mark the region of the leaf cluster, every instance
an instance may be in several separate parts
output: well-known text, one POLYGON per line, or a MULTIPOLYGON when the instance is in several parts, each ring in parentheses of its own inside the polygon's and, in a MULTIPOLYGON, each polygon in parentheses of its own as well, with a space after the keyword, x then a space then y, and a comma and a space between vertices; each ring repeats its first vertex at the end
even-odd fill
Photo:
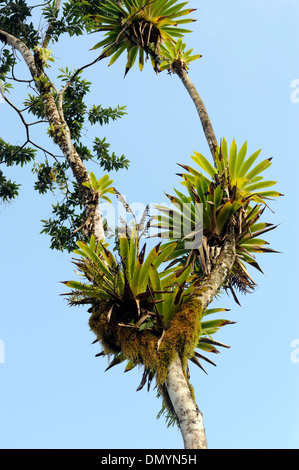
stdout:
MULTIPOLYGON (((14 145, 9 144, 0 137, 0 164, 4 164, 8 167, 15 165, 19 165, 22 167, 26 164, 31 162, 35 160, 36 154, 36 150, 29 147, 20 146, 14 145)), ((5 177, 2 170, 0 170, 0 200, 7 202, 13 199, 19 195, 19 189, 21 185, 5 177)))
POLYGON ((0 169, 0 198, 5 202, 7 202, 13 199, 19 195, 19 191, 20 185, 10 179, 8 179, 4 176, 2 171, 0 169))
POLYGON ((0 29, 5 31, 18 38, 24 42, 29 48, 33 48, 38 42, 40 38, 40 33, 34 26, 33 22, 31 21, 32 11, 32 7, 28 6, 26 1, 22 0, 11 1, 11 0, 0 2, 0 29))
MULTIPOLYGON (((51 192, 56 201, 52 206, 52 216, 43 222, 43 232, 51 237, 51 248, 72 251, 77 240, 85 239, 82 227, 85 215, 77 186, 72 180, 72 173, 67 162, 60 163, 60 155, 55 155, 37 145, 38 151, 25 145, 13 145, 7 143, 0 139, 0 163, 9 165, 31 163, 36 177, 34 188, 40 195, 51 192), (49 156, 54 157, 54 161, 49 163, 49 156)), ((32 51, 41 68, 49 68, 54 59, 51 54, 51 50, 43 46, 43 42, 57 41, 62 34, 77 35, 82 34, 85 30, 92 7, 91 2, 64 1, 59 12, 55 6, 55 2, 48 2, 43 5, 29 7, 25 1, 7 2, 0 2, 0 28, 22 40, 32 51), (46 37, 41 37, 41 32, 35 29, 32 22, 32 10, 37 7, 41 10, 41 26, 45 26, 46 37)), ((60 70, 57 79, 64 90, 62 98, 62 110, 65 121, 69 127, 75 148, 83 161, 91 161, 107 171, 125 169, 129 168, 129 161, 124 155, 118 156, 110 150, 110 145, 105 138, 95 137, 93 147, 86 146, 84 140, 87 125, 96 126, 108 124, 126 115, 125 106, 109 107, 105 108, 100 105, 86 106, 86 100, 91 91, 91 83, 82 77, 82 71, 71 71, 67 66, 60 70)), ((20 116, 26 113, 33 115, 40 122, 44 121, 47 126, 47 115, 39 88, 34 86, 33 81, 28 81, 30 85, 30 92, 24 100, 24 109, 18 111, 20 116)), ((4 45, 0 58, 0 78, 3 82, 4 89, 8 89, 16 80, 14 71, 18 58, 14 51, 4 45)), ((5 178, 2 171, 0 200, 7 201, 18 195, 20 185, 5 178)), ((45 72, 40 79, 41 86, 46 87, 52 95, 59 110, 60 104, 60 93, 45 72)), ((48 136, 54 136, 55 131, 52 124, 48 129, 48 136)), ((26 125, 27 141, 34 145, 29 138, 30 127, 26 125)), ((96 4, 103 4, 103 2, 92 2, 96 4)), ((2 42, 7 43, 3 36, 2 42)))
POLYGON ((110 171, 114 170, 117 171, 120 169, 128 169, 130 161, 126 159, 125 155, 117 156, 115 152, 109 153, 110 143, 106 142, 106 138, 100 139, 97 136, 94 141, 93 150, 95 153, 96 158, 99 162, 100 166, 106 171, 110 171))
POLYGON ((68 188, 64 198, 60 201, 52 205, 52 216, 48 219, 40 221, 43 223, 43 228, 41 232, 50 236, 51 240, 50 248, 55 250, 72 252, 76 247, 77 241, 82 240, 86 241, 87 237, 82 230, 79 230, 86 219, 86 214, 81 199, 77 184, 73 182, 72 184, 68 183, 68 188))
POLYGON ((48 3, 43 9, 43 16, 47 21, 50 26, 48 33, 50 40, 57 42, 62 34, 67 34, 70 36, 79 36, 83 34, 88 26, 89 22, 89 16, 88 12, 91 7, 90 2, 71 0, 62 3, 62 7, 58 9, 55 2, 48 3))
POLYGON ((243 293, 254 288, 255 284, 247 270, 246 265, 250 265, 262 271, 254 256, 258 253, 269 253, 275 251, 267 247, 268 242, 259 236, 275 228, 272 224, 260 221, 269 199, 282 196, 280 192, 267 189, 276 184, 276 181, 265 180, 262 173, 271 166, 271 158, 266 159, 255 165, 261 149, 247 157, 247 142, 238 150, 234 140, 229 149, 224 138, 220 147, 216 149, 215 154, 216 162, 214 167, 202 154, 195 152, 192 158, 197 166, 179 165, 187 172, 179 175, 182 179, 182 184, 188 191, 187 196, 175 188, 176 196, 166 194, 173 205, 171 209, 161 206, 157 206, 160 214, 154 218, 159 222, 151 225, 160 229, 156 236, 178 242, 178 247, 172 254, 172 263, 185 261, 192 264, 199 277, 203 278, 211 272, 213 266, 217 263, 218 255, 225 239, 229 236, 228 231, 233 223, 236 234, 236 259, 229 282, 229 289, 234 283, 243 293), (189 233, 186 233, 185 226, 189 227, 189 233), (191 242, 191 247, 186 244, 187 240, 191 242), (201 237, 196 237, 200 233, 201 237))
POLYGON ((160 47, 165 40, 175 44, 175 38, 180 37, 191 31, 180 26, 187 23, 194 22, 188 16, 194 9, 184 8, 189 2, 178 3, 177 0, 161 0, 157 1, 145 0, 125 0, 120 3, 107 0, 106 4, 102 6, 100 14, 94 15, 94 30, 105 32, 104 39, 97 43, 92 49, 102 48, 101 58, 107 57, 111 57, 109 65, 113 64, 124 52, 127 56, 127 61, 125 75, 131 70, 138 57, 139 67, 142 71, 146 59, 150 56, 154 70, 157 72, 159 68, 160 56, 160 47))
MULTIPOLYGON (((127 360, 126 372, 141 364, 145 367, 139 390, 148 382, 148 387, 155 376, 161 392, 165 395, 163 385, 166 375, 167 366, 175 351, 179 351, 188 376, 188 358, 205 372, 201 361, 216 365, 202 353, 219 353, 217 346, 229 347, 216 341, 211 337, 222 327, 233 322, 223 319, 211 320, 204 318, 208 315, 227 310, 221 308, 202 311, 200 297, 197 297, 199 286, 197 273, 193 273, 193 266, 180 263, 174 267, 164 267, 178 247, 177 241, 164 245, 160 243, 153 247, 146 255, 146 244, 141 245, 141 238, 147 231, 151 219, 146 223, 146 210, 138 224, 131 207, 118 195, 119 200, 124 203, 126 210, 133 215, 134 224, 132 228, 126 225, 118 233, 117 251, 119 260, 110 252, 108 243, 98 242, 92 237, 88 243, 77 242, 79 248, 73 252, 81 258, 74 260, 78 274, 82 277, 82 281, 68 281, 63 283, 72 290, 66 294, 71 305, 83 305, 90 304, 90 325, 104 349, 98 356, 108 355, 113 357, 108 369, 127 360)), ((162 412, 171 423, 173 415, 169 407, 163 405, 162 412)))

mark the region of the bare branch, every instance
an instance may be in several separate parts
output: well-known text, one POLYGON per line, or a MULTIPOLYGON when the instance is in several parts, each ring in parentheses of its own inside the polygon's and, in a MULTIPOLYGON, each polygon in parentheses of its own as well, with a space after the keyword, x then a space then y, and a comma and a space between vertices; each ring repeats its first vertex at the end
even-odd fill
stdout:
POLYGON ((15 152, 7 159, 1 162, 0 163, 7 163, 11 160, 29 143, 35 147, 41 150, 47 154, 53 157, 58 164, 58 162, 57 158, 55 155, 44 148, 33 142, 30 138, 29 130, 29 126, 31 126, 39 123, 48 122, 46 121, 38 121, 30 123, 27 123, 25 120, 21 110, 19 110, 5 95, 4 97, 5 101, 16 111, 20 118, 25 128, 26 132, 26 140, 24 144, 15 152))
POLYGON ((25 127, 26 131, 27 141, 29 140, 29 132, 28 125, 25 120, 23 116, 21 111, 5 96, 4 95, 4 100, 17 112, 25 127))
POLYGON ((42 7, 47 5, 51 3, 51 0, 48 0, 48 1, 42 4, 39 4, 28 7, 30 10, 31 10, 38 7, 42 7))

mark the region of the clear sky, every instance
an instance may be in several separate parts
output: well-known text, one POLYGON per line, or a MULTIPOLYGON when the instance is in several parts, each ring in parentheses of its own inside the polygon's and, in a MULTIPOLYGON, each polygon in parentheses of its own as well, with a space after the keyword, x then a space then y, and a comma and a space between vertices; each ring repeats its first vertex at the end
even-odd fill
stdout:
MULTIPOLYGON (((257 259, 265 274, 250 272, 259 285, 255 293, 241 297, 241 308, 225 295, 221 298, 221 306, 232 309, 226 316, 237 324, 223 328, 216 339, 232 346, 215 357, 217 367, 207 366, 208 376, 190 364, 191 378, 199 407, 203 413, 209 448, 299 448, 298 382, 299 362, 298 282, 297 218, 299 101, 299 60, 299 0, 190 0, 190 7, 198 8, 194 15, 198 21, 192 24, 194 32, 186 37, 188 45, 204 56, 191 65, 190 76, 206 104, 218 139, 224 136, 229 143, 234 137, 239 147, 247 140, 249 152, 262 148, 262 157, 273 157, 273 163, 268 172, 268 178, 278 181, 277 189, 286 195, 274 202, 264 214, 264 220, 280 225, 266 237, 273 248, 282 253, 262 255, 257 259)), ((106 359, 94 357, 100 347, 91 344, 94 338, 88 327, 88 314, 84 308, 69 308, 61 293, 66 291, 60 281, 76 278, 70 255, 49 250, 49 239, 39 233, 42 228, 40 220, 50 217, 52 198, 40 196, 33 190, 34 177, 28 168, 5 168, 5 174, 22 183, 20 198, 0 206, 0 244, 1 248, 0 297, 0 354, 4 347, 4 363, 0 361, 0 448, 178 449, 184 446, 177 428, 167 428, 163 419, 155 419, 161 407, 154 390, 135 392, 142 375, 137 369, 124 375, 122 365, 105 372, 106 359)), ((179 79, 166 73, 156 76, 148 63, 141 74, 136 66, 123 80, 125 61, 121 59, 111 68, 104 61, 85 71, 85 77, 93 82, 89 103, 106 106, 127 105, 128 115, 109 126, 86 131, 86 141, 92 143, 94 135, 107 138, 116 154, 125 154, 131 161, 130 171, 111 172, 116 188, 132 203, 159 203, 165 201, 164 191, 169 193, 179 184, 177 163, 189 164, 194 150, 210 156, 194 106, 179 79)), ((97 56, 88 49, 96 42, 94 34, 86 39, 78 38, 63 41, 52 49, 58 67, 80 67, 97 56)), ((25 133, 18 118, 6 104, 0 104, 1 137, 13 143, 22 143, 25 133)), ((44 140, 40 128, 33 135, 42 144, 44 140)), ((21 94, 10 94, 11 101, 19 102, 21 94)), ((92 167, 92 171, 101 176, 100 167, 92 167)))

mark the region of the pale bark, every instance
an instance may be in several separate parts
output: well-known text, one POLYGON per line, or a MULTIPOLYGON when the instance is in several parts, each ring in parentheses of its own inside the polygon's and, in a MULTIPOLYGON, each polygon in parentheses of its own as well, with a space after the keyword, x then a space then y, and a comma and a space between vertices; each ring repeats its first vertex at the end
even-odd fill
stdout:
POLYGON ((62 96, 61 96, 59 109, 50 90, 51 85, 43 86, 42 82, 38 81, 39 78, 45 78, 45 75, 41 67, 37 64, 34 56, 26 45, 19 39, 4 31, 0 30, 0 35, 5 36, 8 44, 20 52, 38 89, 44 104, 44 108, 46 116, 53 130, 53 140, 59 147, 69 164, 75 178, 77 182, 86 214, 85 232, 90 235, 93 234, 99 240, 104 240, 105 236, 102 219, 98 205, 99 199, 97 194, 92 192, 90 189, 82 185, 83 182, 89 181, 89 175, 84 165, 71 140, 71 134, 63 115, 62 106, 62 96))
POLYGON ((20 52, 32 76, 33 77, 37 76, 38 72, 33 55, 29 49, 22 41, 8 33, 4 31, 0 30, 0 35, 6 37, 7 43, 14 48, 20 52))
MULTIPOLYGON (((176 414, 183 438, 186 449, 207 449, 207 444, 202 415, 193 399, 186 379, 183 372, 181 362, 178 356, 171 363, 168 370, 166 384, 167 389, 171 402, 176 414)), ((227 278, 234 264, 236 255, 234 226, 232 224, 227 231, 228 235, 224 242, 216 264, 210 273, 203 282, 198 294, 202 307, 203 312, 212 300, 227 278)), ((215 164, 215 150, 219 146, 208 114, 204 104, 198 92, 189 77, 186 71, 180 66, 174 66, 173 70, 178 75, 188 92, 195 106, 201 121, 202 127, 214 162, 215 164)))
POLYGON ((168 370, 167 382, 166 384, 168 394, 177 417, 179 426, 183 437, 185 449, 207 449, 207 444, 202 414, 196 405, 193 399, 185 377, 183 373, 181 361, 178 355, 171 363, 168 370))
POLYGON ((204 133, 210 149, 213 160, 215 163, 215 150, 218 146, 217 138, 216 137, 208 114, 205 106, 199 94, 194 85, 189 77, 188 73, 181 67, 173 67, 174 72, 178 75, 188 92, 195 105, 197 111, 200 118, 204 133))
POLYGON ((203 282, 199 290, 199 298, 201 302, 203 311, 205 310, 213 299, 220 288, 226 280, 232 268, 236 258, 236 241, 235 232, 233 224, 227 229, 227 235, 222 247, 218 258, 214 267, 211 272, 203 282))
MULTIPOLYGON (((176 414, 186 449, 207 449, 207 444, 202 415, 193 399, 186 379, 183 372, 181 362, 178 355, 171 363, 168 369, 166 384, 167 389, 171 402, 176 414)), ((208 277, 204 280, 198 293, 198 297, 202 306, 202 312, 206 309, 220 288, 226 280, 234 264, 236 255, 234 226, 232 224, 228 229, 228 234, 225 240, 216 264, 208 277)))

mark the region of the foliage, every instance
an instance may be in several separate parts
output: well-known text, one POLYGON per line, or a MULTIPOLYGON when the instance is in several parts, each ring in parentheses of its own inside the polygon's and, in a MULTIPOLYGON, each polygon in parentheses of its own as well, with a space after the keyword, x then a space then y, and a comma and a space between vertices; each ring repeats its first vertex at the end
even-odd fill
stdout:
POLYGON ((133 66, 138 56, 139 66, 140 70, 143 69, 145 58, 150 57, 155 71, 158 71, 158 65, 160 61, 160 48, 162 43, 167 40, 173 43, 176 37, 179 37, 191 31, 177 26, 194 21, 193 19, 187 18, 181 19, 181 17, 189 15, 195 9, 183 9, 189 2, 178 3, 177 0, 162 0, 158 1, 144 0, 124 0, 122 4, 107 0, 106 5, 102 6, 100 14, 94 16, 94 30, 105 32, 105 38, 96 44, 93 49, 103 48, 100 58, 112 56, 109 65, 113 64, 120 56, 124 51, 127 55, 127 60, 125 76, 133 66))
POLYGON ((109 150, 110 144, 106 142, 106 139, 100 139, 96 137, 94 141, 93 149, 101 167, 103 167, 105 171, 109 171, 113 170, 117 171, 120 169, 129 169, 129 160, 123 154, 119 157, 113 152, 109 155, 109 150))
MULTIPOLYGON (((7 143, 0 137, 0 164, 4 164, 9 167, 9 166, 18 165, 22 166, 34 160, 36 155, 36 151, 30 148, 23 146, 15 146, 7 143)), ((19 190, 21 185, 5 177, 2 170, 0 170, 0 200, 7 202, 15 198, 19 195, 19 190)))
POLYGON ((114 181, 109 179, 109 175, 105 175, 101 178, 98 181, 97 179, 93 173, 91 171, 90 176, 90 181, 81 183, 85 186, 91 189, 95 192, 99 194, 99 197, 105 200, 111 204, 111 200, 104 194, 111 193, 109 194, 114 194, 114 189, 111 185, 114 181))
POLYGON ((175 263, 184 261, 191 264, 198 276, 202 278, 210 273, 213 266, 217 261, 217 257, 224 240, 228 235, 228 228, 233 221, 237 235, 236 240, 236 249, 237 257, 228 284, 230 289, 234 285, 244 292, 254 287, 255 283, 247 272, 246 263, 262 271, 255 259, 255 254, 274 252, 260 236, 276 227, 271 224, 259 221, 267 205, 266 201, 271 198, 281 196, 280 192, 264 189, 276 185, 276 181, 267 181, 260 174, 271 166, 271 158, 263 160, 254 167, 255 162, 262 150, 258 150, 246 159, 247 143, 246 141, 238 152, 236 142, 233 141, 229 150, 225 138, 220 146, 216 151, 216 168, 212 166, 204 156, 197 152, 191 157, 198 167, 179 165, 187 172, 179 175, 183 179, 182 184, 189 191, 187 196, 175 189, 176 196, 166 195, 173 204, 173 209, 157 206, 160 211, 159 215, 155 217, 158 223, 151 225, 160 229, 157 235, 170 240, 170 244, 176 239, 178 243, 177 248, 173 251, 170 258, 175 263), (200 232, 200 244, 192 243, 200 232), (186 243, 189 239, 192 248, 186 248, 186 243), (190 230, 186 233, 185 224, 190 230))
POLYGON ((5 202, 7 202, 13 199, 19 195, 19 191, 20 185, 15 182, 11 181, 11 179, 8 179, 4 176, 2 171, 0 169, 0 198, 5 202))
POLYGON ((164 386, 168 366, 176 351, 180 354, 187 377, 189 373, 187 362, 189 359, 205 371, 201 363, 202 359, 214 365, 202 352, 219 353, 217 346, 229 347, 216 341, 211 337, 223 326, 234 322, 226 320, 205 320, 206 316, 226 309, 212 309, 202 312, 200 298, 196 297, 197 289, 196 276, 191 274, 192 267, 180 265, 170 269, 160 269, 177 247, 177 241, 167 245, 159 244, 153 247, 146 257, 146 244, 140 247, 141 235, 136 225, 129 233, 121 233, 119 240, 119 262, 105 243, 97 243, 93 236, 89 243, 77 242, 79 248, 73 252, 81 257, 73 261, 83 281, 67 281, 63 283, 72 290, 67 295, 70 305, 83 305, 90 304, 90 326, 103 348, 99 356, 108 355, 113 357, 108 369, 127 360, 125 371, 132 370, 138 363, 144 366, 144 372, 138 391, 148 382, 148 389, 152 380, 156 377, 158 387, 164 398, 163 410, 170 424, 174 424, 172 411, 166 406, 167 398, 164 386))
POLYGON ((23 41, 29 48, 33 48, 37 44, 40 39, 40 33, 34 26, 31 20, 32 14, 32 7, 28 6, 26 1, 22 0, 11 1, 13 0, 8 0, 0 3, 0 29, 9 33, 23 41))
POLYGON ((198 59, 202 56, 200 54, 192 55, 193 49, 186 50, 186 44, 182 42, 182 38, 179 38, 177 42, 174 43, 168 40, 164 42, 161 46, 160 50, 160 54, 163 59, 159 67, 159 72, 166 70, 172 71, 176 67, 183 68, 186 72, 189 68, 189 64, 193 61, 198 59))
POLYGON ((26 164, 31 162, 35 159, 36 155, 36 150, 27 147, 15 146, 7 143, 0 137, 0 163, 4 163, 7 166, 20 165, 22 168, 26 164))
POLYGON ((52 217, 45 220, 40 220, 43 224, 43 228, 41 232, 50 236, 51 240, 50 248, 62 251, 66 250, 71 253, 76 247, 76 242, 79 240, 87 240, 87 237, 81 229, 83 226, 86 219, 86 214, 81 199, 77 184, 74 182, 69 182, 63 199, 53 204, 52 205, 52 217))
MULTIPOLYGON (((215 150, 215 167, 197 151, 192 158, 197 166, 179 165, 186 171, 180 175, 187 196, 175 188, 175 196, 167 195, 174 209, 158 206, 160 213, 156 218, 157 236, 169 241, 159 243, 147 253, 145 242, 141 248, 141 239, 149 225, 144 222, 117 232, 114 249, 110 252, 108 244, 87 236, 83 229, 92 216, 86 214, 90 206, 95 207, 100 198, 110 202, 108 194, 120 196, 108 174, 97 178, 92 171, 83 170, 76 182, 73 175, 74 163, 33 142, 30 136, 31 125, 47 125, 47 134, 55 144, 59 143, 56 123, 50 120, 46 104, 49 95, 60 120, 59 136, 67 136, 68 158, 78 153, 80 162, 97 164, 106 171, 128 169, 129 162, 124 155, 116 156, 103 136, 95 136, 91 149, 84 141, 86 126, 102 126, 126 115, 124 106, 103 108, 100 104, 86 105, 93 85, 83 77, 83 70, 92 64, 73 70, 66 67, 56 70, 53 48, 62 35, 79 36, 85 33, 105 33, 104 38, 92 48, 102 50, 95 62, 109 56, 111 66, 124 52, 127 56, 125 76, 138 59, 140 71, 148 58, 156 72, 183 70, 188 71, 191 62, 202 57, 186 47, 182 39, 187 30, 180 26, 193 21, 188 15, 195 10, 186 7, 188 3, 175 0, 130 0, 80 1, 50 2, 29 7, 24 0, 11 1, 0 2, 0 29, 23 41, 31 52, 39 75, 27 80, 16 79, 19 57, 7 43, 9 38, 1 33, 0 77, 6 94, 15 83, 24 82, 31 91, 23 101, 24 109, 19 109, 5 96, 6 103, 16 111, 25 126, 26 140, 22 145, 13 145, 0 138, 0 163, 7 166, 31 164, 36 178, 34 189, 41 195, 51 193, 55 200, 50 218, 43 221, 42 233, 50 235, 52 249, 73 251, 78 258, 73 260, 82 281, 68 281, 64 283, 71 291, 65 294, 71 306, 90 305, 90 327, 103 349, 97 356, 113 356, 107 369, 126 361, 126 372, 141 364, 144 370, 139 390, 156 378, 158 392, 163 398, 162 411, 171 425, 176 421, 167 394, 165 384, 168 368, 175 354, 179 354, 187 381, 189 377, 188 360, 203 368, 202 361, 215 365, 205 354, 219 352, 217 347, 229 347, 215 340, 214 335, 220 328, 233 322, 223 319, 210 320, 209 315, 227 311, 222 308, 206 308, 201 300, 207 281, 219 262, 221 250, 233 231, 237 257, 228 277, 219 288, 230 289, 238 303, 234 288, 246 293, 256 286, 248 272, 247 265, 262 271, 255 257, 257 253, 275 252, 261 236, 276 227, 260 220, 270 198, 281 196, 278 191, 268 190, 277 182, 265 180, 261 173, 271 166, 271 159, 266 159, 255 165, 261 150, 247 157, 247 142, 238 150, 234 140, 228 150, 226 139, 215 150), (46 23, 46 28, 34 27, 32 10, 39 7, 40 24, 46 23), (90 205, 86 210, 82 196, 83 189, 90 205), (26 123, 33 116, 39 121, 26 123)), ((0 169, 0 200, 9 201, 18 195, 20 185, 6 178, 0 169)))
MULTIPOLYGON (((105 171, 117 171, 128 168, 130 162, 124 155, 118 156, 110 150, 110 145, 99 132, 91 144, 86 145, 85 138, 87 126, 92 126, 98 131, 99 127, 117 120, 126 115, 125 106, 104 107, 99 104, 86 105, 92 92, 91 83, 83 77, 83 70, 71 70, 66 64, 58 70, 54 61, 55 53, 55 43, 63 36, 81 35, 89 31, 90 15, 105 2, 101 1, 91 2, 80 2, 72 0, 62 2, 61 8, 56 9, 56 1, 30 7, 24 0, 10 1, 0 2, 0 29, 11 34, 25 43, 44 72, 44 80, 59 109, 61 103, 63 116, 70 130, 71 137, 75 147, 82 160, 101 167, 105 171), (46 30, 40 31, 41 24, 46 25, 46 30), (53 44, 52 49, 47 48, 49 43, 53 44), (47 74, 51 74, 51 80, 47 74)), ((81 197, 67 162, 61 159, 61 154, 56 155, 48 148, 44 148, 31 140, 30 133, 33 115, 39 127, 48 126, 48 137, 55 139, 55 129, 49 125, 45 110, 45 106, 39 89, 32 80, 24 80, 23 86, 18 77, 20 57, 7 43, 5 36, 0 36, 2 47, 0 58, 0 78, 6 91, 11 90, 16 84, 20 87, 29 85, 23 101, 23 109, 19 109, 18 113, 24 122, 27 139, 22 145, 15 145, 0 139, 0 164, 8 166, 30 164, 36 177, 34 188, 40 195, 51 193, 54 199, 51 217, 43 221, 42 233, 49 235, 51 249, 73 251, 78 240, 87 240, 82 228, 85 215, 81 197)), ((8 201, 17 196, 21 185, 6 178, 1 169, 0 190, 0 200, 8 201)), ((8 102, 2 106, 9 106, 8 102)))

